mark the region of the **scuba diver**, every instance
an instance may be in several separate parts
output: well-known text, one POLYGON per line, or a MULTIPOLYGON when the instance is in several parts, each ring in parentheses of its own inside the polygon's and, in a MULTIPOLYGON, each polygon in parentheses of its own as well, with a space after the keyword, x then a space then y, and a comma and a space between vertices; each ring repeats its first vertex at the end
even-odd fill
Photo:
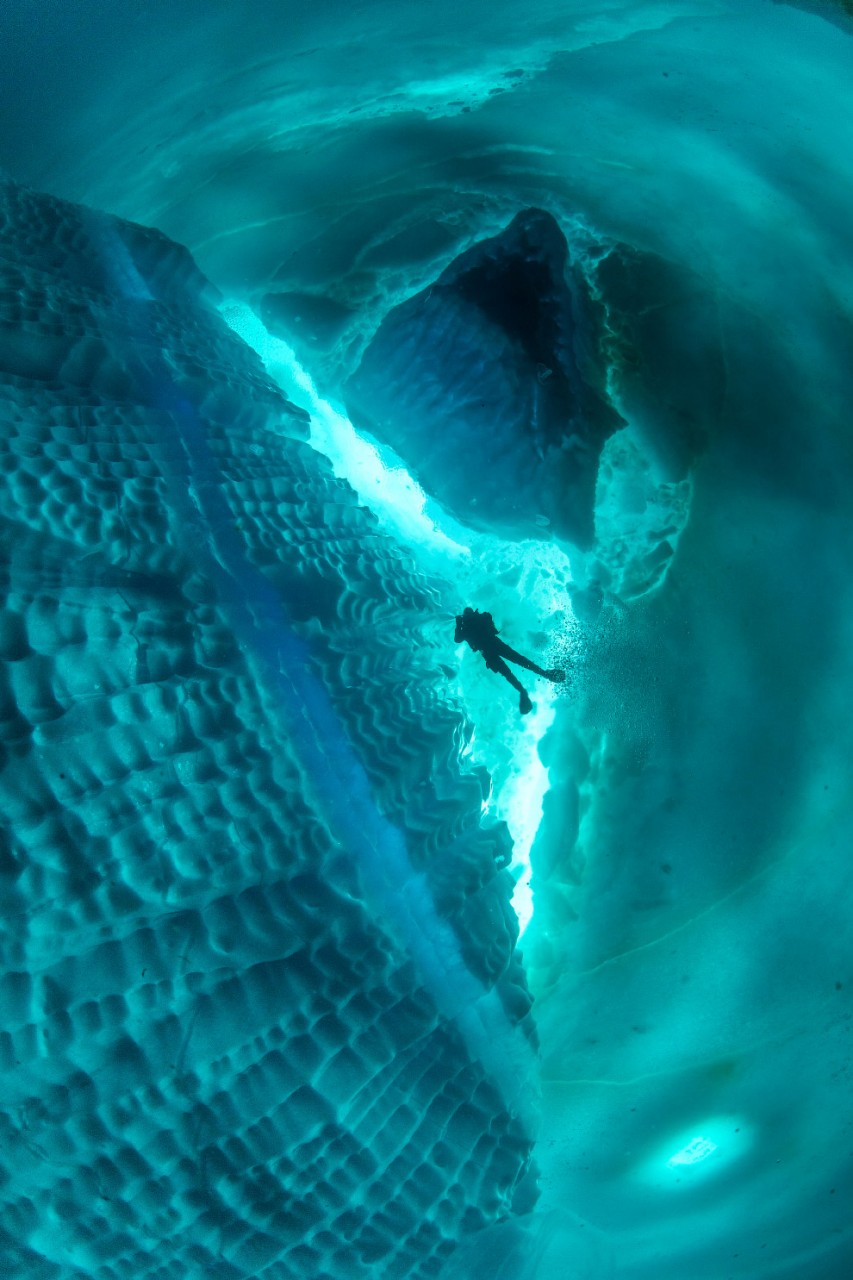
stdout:
POLYGON ((465 607, 461 616, 456 615, 455 643, 467 642, 471 649, 482 654, 488 668, 504 677, 520 694, 519 709, 522 716, 532 711, 532 703, 526 691, 504 660, 510 661, 555 683, 564 682, 565 672, 560 668, 543 669, 499 640, 498 632, 490 613, 465 607))

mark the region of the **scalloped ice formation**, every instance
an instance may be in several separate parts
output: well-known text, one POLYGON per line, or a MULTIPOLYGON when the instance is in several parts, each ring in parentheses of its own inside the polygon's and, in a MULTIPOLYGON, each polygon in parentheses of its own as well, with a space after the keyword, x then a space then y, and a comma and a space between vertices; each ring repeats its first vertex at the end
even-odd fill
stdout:
POLYGON ((2 679, 0 1081, 0 1271, 27 1280, 162 1280, 187 1276, 346 1279, 436 1276, 458 1241, 530 1201, 535 1039, 515 938, 506 831, 478 826, 487 777, 458 763, 468 730, 440 696, 431 586, 306 442, 306 422, 216 314, 213 293, 187 253, 160 234, 4 183, 0 189, 2 435, 0 673, 2 679))

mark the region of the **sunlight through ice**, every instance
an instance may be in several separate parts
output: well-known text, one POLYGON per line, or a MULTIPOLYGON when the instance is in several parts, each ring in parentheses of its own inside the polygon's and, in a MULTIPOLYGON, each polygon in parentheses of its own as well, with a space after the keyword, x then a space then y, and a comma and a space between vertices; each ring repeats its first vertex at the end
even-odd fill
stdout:
POLYGON ((470 559, 470 547, 443 533, 425 512, 426 494, 403 467, 387 467, 374 446, 360 437, 348 417, 320 396, 310 376, 300 364, 288 344, 270 334, 251 309, 244 305, 229 305, 223 309, 224 319, 237 334, 258 353, 271 377, 278 383, 293 402, 308 412, 311 418, 310 443, 331 461, 336 476, 347 480, 363 502, 384 526, 408 543, 424 546, 451 559, 470 559))
MULTIPOLYGON (((336 476, 347 481, 385 529, 407 545, 430 573, 445 574, 463 596, 476 593, 490 573, 487 563, 495 551, 517 562, 530 582, 542 581, 532 569, 532 559, 564 556, 553 544, 513 545, 462 528, 445 513, 437 512, 445 530, 426 512, 427 495, 402 466, 387 466, 376 448, 358 435, 349 418, 321 396, 288 344, 270 334, 251 309, 243 304, 226 304, 221 311, 229 326, 259 355, 269 373, 291 400, 310 414, 310 443, 330 460, 336 476)), ((495 765, 488 743, 480 740, 495 734, 511 749, 513 766, 495 794, 485 803, 483 812, 506 822, 513 841, 514 856, 511 871, 516 881, 512 902, 522 934, 533 916, 530 853, 541 820, 543 798, 548 789, 548 772, 538 756, 538 745, 554 718, 554 692, 549 686, 536 690, 534 713, 507 726, 494 718, 493 687, 489 685, 487 698, 475 720, 488 723, 490 735, 477 734, 466 757, 484 765, 494 777, 495 765)), ((524 599, 538 614, 546 614, 555 604, 537 584, 524 599)), ((462 674, 459 679, 472 712, 483 702, 482 688, 468 689, 462 674)), ((515 716, 511 699, 504 710, 507 717, 515 716)))

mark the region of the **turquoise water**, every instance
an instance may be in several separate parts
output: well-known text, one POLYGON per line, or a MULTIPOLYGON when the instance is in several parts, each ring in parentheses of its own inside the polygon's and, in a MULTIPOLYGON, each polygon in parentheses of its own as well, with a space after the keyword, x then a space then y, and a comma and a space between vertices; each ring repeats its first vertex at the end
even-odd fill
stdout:
POLYGON ((0 1037, 0 1263, 21 1280, 461 1278, 667 1280, 842 1280, 853 1267, 850 851, 851 267, 853 21, 845 4, 710 1, 429 4, 11 3, 0 14, 2 683, 0 1037), (522 719, 514 693, 453 639, 453 616, 467 603, 492 611, 507 642, 569 675, 561 688, 525 676, 536 710, 522 719), (567 261, 542 228, 520 250, 507 227, 530 208, 551 218, 567 261))

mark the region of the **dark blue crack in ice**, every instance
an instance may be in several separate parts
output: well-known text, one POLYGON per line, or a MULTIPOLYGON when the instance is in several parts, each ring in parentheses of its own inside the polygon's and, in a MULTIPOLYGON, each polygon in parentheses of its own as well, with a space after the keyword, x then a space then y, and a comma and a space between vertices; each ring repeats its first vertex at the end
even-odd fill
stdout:
POLYGON ((853 1164, 850 732, 852 403, 853 13, 842 0, 584 0, 333 4, 6 0, 0 32, 0 1272, 18 1280, 289 1280, 845 1280, 853 1268, 853 1164), (525 675, 536 709, 521 719, 514 692, 453 641, 453 618, 465 603, 492 611, 507 643, 569 673, 562 689, 525 675))

